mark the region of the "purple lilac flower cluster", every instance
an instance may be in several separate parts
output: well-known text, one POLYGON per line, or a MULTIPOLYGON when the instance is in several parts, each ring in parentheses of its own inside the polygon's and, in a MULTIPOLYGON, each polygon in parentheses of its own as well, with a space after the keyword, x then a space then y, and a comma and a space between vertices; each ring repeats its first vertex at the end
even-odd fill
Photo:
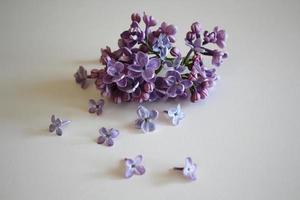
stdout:
POLYGON ((216 68, 220 66, 225 58, 227 58, 227 53, 221 50, 225 47, 226 34, 224 30, 216 27, 211 31, 204 30, 199 22, 193 23, 185 38, 185 43, 190 49, 185 57, 175 45, 175 37, 177 30, 176 26, 163 22, 157 27, 158 22, 151 16, 144 14, 142 15, 135 13, 131 15, 131 23, 129 29, 122 32, 118 41, 118 49, 114 51, 108 46, 101 50, 100 62, 106 67, 103 69, 93 69, 89 76, 82 66, 75 75, 76 81, 85 89, 88 79, 95 79, 96 88, 100 90, 102 95, 110 97, 116 103, 135 101, 140 103, 143 102, 151 102, 163 99, 184 98, 189 98, 193 103, 208 96, 209 90, 214 84, 218 78, 216 72, 216 68), (204 64, 204 55, 211 58, 211 64, 204 64), (209 49, 214 44, 219 48, 209 49))

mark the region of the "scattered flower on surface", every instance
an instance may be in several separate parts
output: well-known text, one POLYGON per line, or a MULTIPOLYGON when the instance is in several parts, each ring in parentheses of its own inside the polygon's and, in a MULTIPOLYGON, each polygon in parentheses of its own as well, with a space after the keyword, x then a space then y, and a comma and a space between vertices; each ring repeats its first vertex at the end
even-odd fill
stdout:
POLYGON ((97 113, 95 114, 100 115, 103 111, 104 101, 103 99, 99 99, 98 101, 93 100, 95 99, 90 99, 89 102, 89 112, 92 113, 97 113))
POLYGON ((158 111, 154 110, 149 110, 143 106, 140 105, 137 110, 138 119, 136 120, 135 124, 137 128, 142 130, 144 133, 149 132, 151 132, 155 130, 155 125, 153 121, 158 117, 158 111))
POLYGON ((134 158, 134 159, 127 158, 123 159, 125 160, 125 175, 124 173, 125 178, 129 178, 133 176, 134 175, 143 175, 145 172, 145 168, 142 164, 143 157, 141 156, 143 155, 139 155, 134 158))
POLYGON ((98 137, 97 142, 99 144, 106 144, 108 146, 113 146, 114 144, 114 143, 113 139, 117 137, 119 135, 119 131, 113 128, 107 129, 104 127, 103 127, 99 129, 100 136, 98 137))
POLYGON ((172 108, 164 112, 168 115, 169 119, 170 117, 171 123, 175 126, 177 126, 181 120, 183 120, 185 116, 186 115, 182 112, 180 104, 178 104, 176 108, 172 108))
POLYGON ((187 178, 193 181, 197 179, 196 174, 197 169, 197 165, 194 163, 193 163, 191 158, 189 157, 188 156, 185 160, 185 164, 184 167, 174 167, 174 170, 178 170, 182 171, 183 175, 187 178))
POLYGON ((52 115, 51 118, 51 124, 49 126, 49 130, 50 132, 54 132, 55 130, 56 134, 56 135, 61 136, 63 134, 62 127, 70 123, 70 121, 62 121, 61 119, 57 118, 55 118, 55 115, 52 115))

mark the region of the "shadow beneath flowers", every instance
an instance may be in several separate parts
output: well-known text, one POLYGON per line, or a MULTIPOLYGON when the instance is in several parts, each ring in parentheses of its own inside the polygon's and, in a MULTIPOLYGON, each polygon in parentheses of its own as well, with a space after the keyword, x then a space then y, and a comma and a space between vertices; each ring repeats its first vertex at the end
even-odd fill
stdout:
POLYGON ((48 128, 26 128, 25 127, 24 132, 28 134, 26 134, 26 139, 28 136, 37 137, 52 137, 57 135, 54 133, 50 133, 48 128))
POLYGON ((118 164, 113 168, 112 168, 107 172, 108 178, 115 179, 119 180, 124 179, 123 170, 124 172, 124 160, 120 160, 118 164))
POLYGON ((32 100, 38 103, 34 105, 40 106, 46 109, 48 108, 52 108, 54 113, 56 113, 56 110, 61 110, 70 108, 74 109, 79 109, 86 112, 87 108, 88 100, 91 98, 99 98, 100 94, 93 86, 93 82, 92 81, 89 83, 90 87, 84 91, 78 84, 75 83, 74 79, 60 79, 58 80, 50 80, 40 81, 36 82, 31 85, 21 86, 20 88, 23 92, 26 91, 25 95, 31 98, 32 100))
POLYGON ((158 185, 176 184, 180 183, 185 184, 191 182, 185 178, 182 174, 182 172, 171 169, 168 169, 170 170, 154 174, 153 177, 153 184, 158 185))

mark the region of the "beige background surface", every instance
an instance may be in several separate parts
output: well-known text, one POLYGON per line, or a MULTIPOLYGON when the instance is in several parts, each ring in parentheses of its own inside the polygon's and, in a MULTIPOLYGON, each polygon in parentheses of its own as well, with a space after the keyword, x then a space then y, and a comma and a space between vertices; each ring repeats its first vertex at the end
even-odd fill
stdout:
MULTIPOLYGON (((231 0, 227 1, 85 1, 8 1, 0 1, 0 90, 1 94, 0 107, 0 127, 1 132, 0 145, 0 199, 6 200, 19 199, 138 199, 196 199, 231 200, 236 199, 251 200, 282 199, 295 200, 300 199, 299 145, 300 141, 299 105, 300 95, 299 63, 300 5, 299 1, 264 0, 244 1, 231 0), (209 30, 218 25, 226 29, 229 35, 228 50, 230 57, 219 71, 221 79, 207 101, 195 104, 185 101, 182 105, 187 117, 178 128, 171 127, 161 115, 156 133, 144 135, 131 127, 135 117, 136 104, 113 105, 107 102, 103 116, 99 117, 87 113, 87 102, 89 98, 99 98, 98 93, 93 86, 86 90, 82 90, 74 83, 73 74, 81 63, 89 68, 98 65, 99 49, 107 45, 115 47, 121 31, 129 27, 130 13, 144 10, 160 21, 165 21, 176 24, 180 29, 177 35, 178 47, 187 52, 183 38, 191 23, 198 20, 209 30), (144 162, 147 171, 145 175, 127 180, 122 178, 123 169, 120 160, 125 157, 132 157, 138 154, 143 154, 145 158, 144 162), (199 166, 198 180, 191 183, 168 170, 174 166, 181 164, 186 156, 191 156, 199 166), (95 141, 98 135, 97 131, 101 126, 114 127, 120 130, 121 134, 113 148, 97 145, 95 141), (52 113, 74 122, 64 130, 64 137, 57 137, 48 133, 49 118, 52 113)), ((148 104, 149 107, 163 110, 175 104, 169 103, 148 104)))

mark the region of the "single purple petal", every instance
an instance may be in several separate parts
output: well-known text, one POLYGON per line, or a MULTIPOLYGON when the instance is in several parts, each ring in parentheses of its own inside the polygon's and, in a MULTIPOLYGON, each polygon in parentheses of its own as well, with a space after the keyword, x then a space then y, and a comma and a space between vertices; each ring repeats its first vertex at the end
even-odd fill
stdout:
POLYGON ((150 69, 155 70, 159 68, 160 64, 160 59, 156 58, 152 58, 152 60, 151 58, 148 64, 147 63, 146 69, 150 69))
POLYGON ((183 84, 185 88, 186 89, 190 88, 193 84, 192 81, 188 80, 183 80, 182 79, 181 84, 183 84))
POLYGON ((141 164, 142 160, 143 160, 143 156, 141 155, 139 155, 134 158, 134 163, 136 166, 141 164))
POLYGON ((148 55, 140 51, 136 54, 136 58, 137 62, 139 65, 144 67, 145 66, 146 66, 149 60, 148 55))
POLYGON ((129 178, 133 176, 134 172, 135 169, 131 167, 127 166, 126 167, 124 176, 126 177, 124 178, 129 178))
POLYGON ((141 129, 142 129, 144 133, 149 132, 151 132, 155 130, 155 124, 152 122, 148 120, 149 121, 143 121, 143 123, 141 125, 141 129))
POLYGON ((119 131, 116 129, 112 128, 108 131, 110 132, 110 136, 111 138, 115 138, 119 135, 119 131))
POLYGON ((98 109, 95 107, 90 107, 89 109, 89 113, 95 113, 98 109))
POLYGON ((176 97, 177 94, 176 93, 177 89, 175 85, 170 87, 167 89, 167 92, 168 96, 172 97, 176 97))
POLYGON ((102 135, 106 137, 108 134, 108 132, 106 128, 104 127, 100 128, 99 131, 100 135, 102 135))
POLYGON ((137 175, 143 175, 145 173, 145 169, 144 166, 140 165, 139 165, 135 167, 134 173, 137 175))
POLYGON ((56 128, 57 127, 53 124, 50 124, 49 129, 50 132, 54 132, 56 128))
POLYGON ((137 119, 135 122, 135 127, 139 129, 141 129, 141 124, 143 123, 144 119, 137 119))
POLYGON ((155 110, 151 110, 150 113, 149 118, 154 119, 156 119, 157 118, 159 113, 157 113, 159 112, 155 110))
POLYGON ((116 62, 114 66, 117 72, 119 73, 123 71, 124 69, 124 64, 120 62, 116 62))
POLYGON ((62 134, 62 130, 59 126, 57 129, 56 127, 56 134, 59 136, 63 135, 62 134))
POLYGON ((107 146, 113 146, 114 144, 114 142, 112 138, 108 138, 106 141, 107 146))
POLYGON ((154 69, 145 69, 142 73, 142 78, 143 76, 144 80, 148 81, 152 79, 153 77, 154 79, 155 74, 153 70, 154 69))
POLYGON ((104 136, 99 136, 97 140, 98 145, 99 144, 103 144, 106 140, 106 137, 104 136))
POLYGON ((181 76, 179 72, 174 70, 169 70, 171 71, 167 71, 166 76, 169 77, 167 76, 172 76, 176 78, 178 80, 182 79, 181 78, 181 76))
POLYGON ((55 115, 52 115, 51 118, 51 122, 54 123, 55 123, 55 115))
POLYGON ((143 119, 148 118, 150 114, 148 109, 145 107, 141 105, 140 105, 137 110, 137 114, 139 118, 143 119))
POLYGON ((183 84, 177 84, 176 87, 176 94, 179 95, 183 94, 183 93, 185 89, 183 84))
POLYGON ((111 76, 115 76, 117 73, 117 71, 115 67, 113 66, 111 66, 107 68, 107 74, 109 74, 111 76))
POLYGON ((174 35, 169 35, 168 37, 170 41, 170 42, 174 43, 176 40, 174 35))
POLYGON ((96 101, 94 99, 90 99, 89 102, 89 106, 91 107, 96 105, 96 101))

